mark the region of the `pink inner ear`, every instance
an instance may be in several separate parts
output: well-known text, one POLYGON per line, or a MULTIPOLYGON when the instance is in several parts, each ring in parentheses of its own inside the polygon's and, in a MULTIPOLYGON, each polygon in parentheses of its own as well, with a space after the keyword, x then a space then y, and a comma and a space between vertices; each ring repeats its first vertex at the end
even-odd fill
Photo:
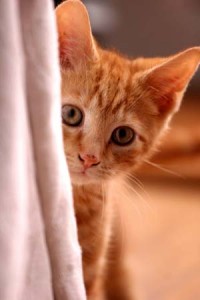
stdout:
POLYGON ((166 94, 178 92, 182 91, 186 85, 188 77, 188 75, 184 75, 184 74, 181 76, 177 74, 168 74, 162 73, 164 71, 160 70, 156 73, 158 74, 152 74, 147 80, 148 85, 152 87, 155 91, 157 91, 162 94, 166 94), (160 74, 157 73, 161 72, 160 73, 160 74))
POLYGON ((164 114, 170 111, 172 111, 174 106, 176 106, 176 96, 178 92, 184 91, 186 79, 182 77, 177 77, 172 75, 171 73, 171 77, 166 77, 161 74, 158 75, 160 76, 153 76, 148 78, 147 83, 148 86, 150 90, 153 100, 157 106, 158 107, 158 111, 160 114, 164 114))
POLYGON ((163 114, 169 111, 171 111, 174 105, 174 96, 173 94, 169 94, 164 96, 161 95, 159 99, 159 103, 155 99, 157 106, 158 104, 158 112, 161 114, 163 114))
POLYGON ((59 49, 61 64, 64 68, 67 68, 72 67, 78 63, 77 60, 82 61, 87 58, 90 54, 89 41, 88 43, 85 39, 85 43, 82 42, 80 38, 78 38, 78 33, 75 38, 73 34, 68 34, 67 32, 63 32, 59 37, 59 49))
POLYGON ((67 49, 70 49, 70 46, 66 38, 66 42, 64 39, 63 41, 61 37, 59 39, 59 52, 60 62, 63 68, 72 68, 72 63, 71 63, 69 58, 73 55, 70 54, 70 51, 67 49))

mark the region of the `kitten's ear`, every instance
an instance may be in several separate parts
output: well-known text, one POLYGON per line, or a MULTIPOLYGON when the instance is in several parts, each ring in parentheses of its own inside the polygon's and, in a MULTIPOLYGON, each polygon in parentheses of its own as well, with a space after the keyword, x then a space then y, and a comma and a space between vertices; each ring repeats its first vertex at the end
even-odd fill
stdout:
POLYGON ((183 94, 186 89, 189 82, 192 77, 197 69, 200 62, 200 47, 195 47, 189 49, 174 56, 168 59, 163 63, 157 66, 150 70, 145 74, 143 84, 149 89, 152 96, 155 101, 158 108, 159 113, 167 113, 176 111, 179 107, 183 94))
POLYGON ((75 69, 86 63, 97 59, 98 55, 92 35, 90 23, 88 14, 86 9, 82 2, 78 0, 69 0, 60 4, 56 9, 56 15, 58 32, 59 42, 59 48, 61 65, 64 70, 70 68, 75 69))

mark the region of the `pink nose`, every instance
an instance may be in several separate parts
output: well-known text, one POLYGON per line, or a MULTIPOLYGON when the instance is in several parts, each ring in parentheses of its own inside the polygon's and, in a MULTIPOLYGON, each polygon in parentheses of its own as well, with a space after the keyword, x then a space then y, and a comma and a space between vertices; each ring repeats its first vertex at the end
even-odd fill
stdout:
POLYGON ((90 168, 90 167, 98 165, 100 162, 98 158, 94 155, 90 154, 79 154, 78 157, 80 161, 82 161, 83 164, 85 169, 90 168))

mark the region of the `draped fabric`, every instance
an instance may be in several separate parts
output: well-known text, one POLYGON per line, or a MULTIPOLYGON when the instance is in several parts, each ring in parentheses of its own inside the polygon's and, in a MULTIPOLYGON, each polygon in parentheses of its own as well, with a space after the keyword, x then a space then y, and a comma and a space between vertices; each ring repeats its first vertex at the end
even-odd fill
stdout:
POLYGON ((0 299, 5 300, 63 300, 67 299, 72 300, 86 299, 82 275, 81 253, 77 238, 77 232, 74 214, 70 181, 63 149, 60 110, 60 79, 57 52, 57 41, 53 5, 50 0, 6 0, 0 1, 0 299))

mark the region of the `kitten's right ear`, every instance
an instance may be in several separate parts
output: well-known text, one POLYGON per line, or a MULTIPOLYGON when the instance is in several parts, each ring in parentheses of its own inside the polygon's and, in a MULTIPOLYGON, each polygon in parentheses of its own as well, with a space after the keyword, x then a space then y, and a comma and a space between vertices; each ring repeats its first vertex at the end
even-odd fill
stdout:
POLYGON ((180 105, 182 97, 191 79, 195 73, 200 63, 200 47, 194 47, 186 50, 174 56, 167 59, 162 63, 158 65, 147 71, 143 79, 143 87, 147 89, 150 93, 150 95, 154 101, 160 114, 167 114, 172 113, 177 111, 180 105))
POLYGON ((88 14, 86 9, 82 2, 78 0, 69 0, 60 4, 56 9, 56 13, 57 25, 59 41, 59 50, 61 65, 63 69, 75 69, 89 62, 96 60, 98 56, 97 50, 92 36, 91 28, 88 14))

